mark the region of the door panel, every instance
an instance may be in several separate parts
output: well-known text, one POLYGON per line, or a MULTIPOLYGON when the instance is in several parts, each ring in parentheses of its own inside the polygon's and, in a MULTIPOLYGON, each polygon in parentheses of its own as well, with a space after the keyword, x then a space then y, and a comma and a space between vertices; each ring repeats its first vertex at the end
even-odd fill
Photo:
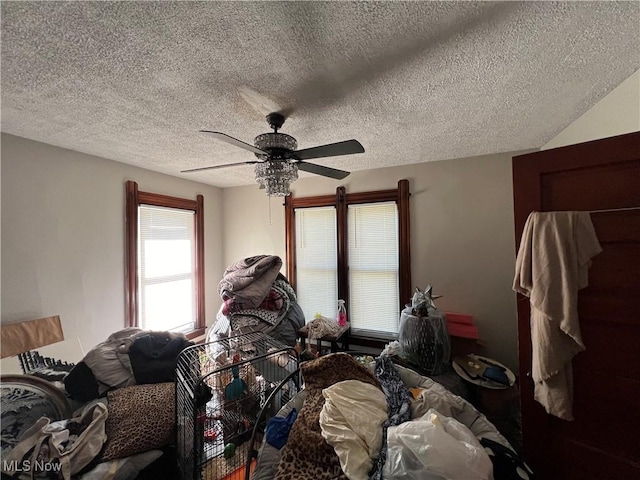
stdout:
POLYGON ((567 422, 546 414, 543 408, 533 400, 533 385, 529 376, 531 363, 530 308, 526 298, 518 294, 518 324, 523 442, 524 456, 541 479, 640 479, 640 315, 640 132, 521 156, 513 158, 514 206, 517 251, 524 224, 531 211, 592 210, 591 219, 604 251, 595 257, 589 273, 589 286, 578 293, 578 312, 586 350, 574 357, 574 422, 567 422))
POLYGON ((542 211, 553 210, 590 210, 619 208, 628 204, 628 192, 640 189, 640 171, 632 164, 611 164, 595 167, 579 168, 545 174, 541 175, 542 187, 542 211), (606 192, 606 198, 601 194, 604 188, 606 192))
POLYGON ((547 477, 538 475, 537 478, 550 479, 554 478, 566 480, 638 480, 638 469, 631 464, 619 461, 619 457, 609 454, 601 450, 589 447, 575 442, 567 438, 559 436, 555 444, 557 448, 553 451, 555 456, 549 458, 549 462, 554 468, 554 475, 547 477))

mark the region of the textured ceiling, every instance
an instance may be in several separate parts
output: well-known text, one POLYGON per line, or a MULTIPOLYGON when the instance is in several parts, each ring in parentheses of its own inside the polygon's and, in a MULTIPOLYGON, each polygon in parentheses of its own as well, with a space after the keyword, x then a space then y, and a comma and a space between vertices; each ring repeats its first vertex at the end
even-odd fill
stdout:
POLYGON ((251 144, 255 136, 268 130, 263 115, 271 102, 289 114, 282 131, 298 138, 298 149, 355 138, 365 146, 364 154, 317 160, 322 164, 351 171, 541 147, 640 67, 640 2, 110 2, 2 2, 2 132, 222 187, 254 183, 250 165, 181 175, 179 170, 254 159, 253 154, 218 141, 197 130, 219 130, 251 144), (255 91, 265 99, 245 99, 242 92, 255 91))

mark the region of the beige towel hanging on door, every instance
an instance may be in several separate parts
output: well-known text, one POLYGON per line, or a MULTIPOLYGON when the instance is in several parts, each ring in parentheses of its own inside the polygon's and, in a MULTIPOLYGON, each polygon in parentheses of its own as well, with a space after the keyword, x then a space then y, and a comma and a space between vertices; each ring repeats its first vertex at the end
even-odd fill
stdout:
POLYGON ((588 269, 591 265, 591 258, 602 251, 596 235, 588 212, 531 212, 525 225, 516 261, 516 268, 513 289, 529 297, 531 305, 532 373, 535 385, 534 398, 544 406, 547 412, 565 420, 572 420, 573 387, 571 361, 575 354, 585 349, 581 336, 577 310, 578 290, 588 285, 588 269))

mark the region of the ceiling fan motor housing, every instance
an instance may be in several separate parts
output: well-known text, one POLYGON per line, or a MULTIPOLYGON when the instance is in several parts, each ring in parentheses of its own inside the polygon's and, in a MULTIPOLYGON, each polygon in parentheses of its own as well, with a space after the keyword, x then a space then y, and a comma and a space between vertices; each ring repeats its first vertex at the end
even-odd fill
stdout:
POLYGON ((277 112, 272 112, 266 116, 266 120, 267 122, 270 126, 272 128, 277 132, 282 126, 285 120, 285 117, 281 114, 277 112))

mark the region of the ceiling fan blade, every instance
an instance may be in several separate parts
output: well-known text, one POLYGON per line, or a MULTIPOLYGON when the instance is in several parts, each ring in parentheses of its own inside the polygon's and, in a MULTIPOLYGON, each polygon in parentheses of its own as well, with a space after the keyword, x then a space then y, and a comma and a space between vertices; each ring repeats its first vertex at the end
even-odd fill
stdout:
POLYGON ((316 158, 337 156, 361 153, 365 152, 364 147, 355 139, 350 140, 299 150, 292 152, 292 157, 301 160, 316 158))
POLYGON ((247 143, 241 141, 221 132, 217 132, 205 130, 199 130, 203 133, 207 133, 212 135, 219 140, 223 141, 232 145, 239 147, 257 154, 264 155, 268 155, 267 152, 247 143))
POLYGON ((256 111, 265 117, 272 112, 282 113, 286 110, 282 106, 270 98, 246 86, 240 86, 238 89, 240 95, 245 101, 248 104, 256 111))
POLYGON ((304 171, 320 175, 327 177, 341 180, 348 176, 350 172, 345 171, 315 164, 304 162, 297 163, 298 169, 304 171))
POLYGON ((244 162, 241 162, 229 164, 211 166, 195 168, 180 171, 180 173, 186 173, 216 169, 229 167, 243 165, 261 163, 263 163, 258 161, 248 161, 244 162))

